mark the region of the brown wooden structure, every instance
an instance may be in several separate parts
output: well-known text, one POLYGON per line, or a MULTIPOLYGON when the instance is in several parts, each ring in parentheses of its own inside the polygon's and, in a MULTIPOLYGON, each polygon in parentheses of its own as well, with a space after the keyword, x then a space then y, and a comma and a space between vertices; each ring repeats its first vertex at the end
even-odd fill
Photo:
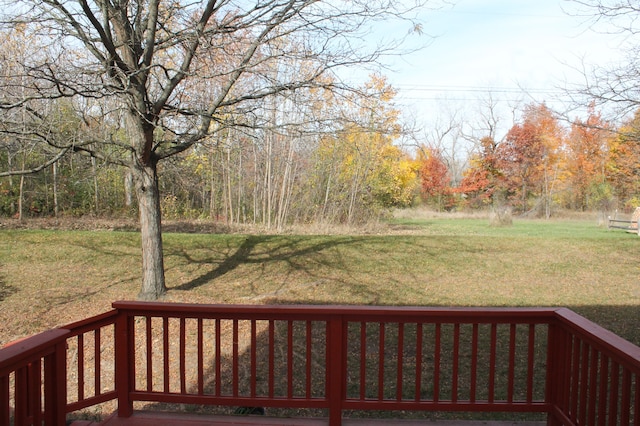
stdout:
POLYGON ((474 412, 521 412, 544 413, 549 425, 640 425, 640 348, 565 308, 455 308, 264 305, 201 305, 131 302, 115 302, 113 311, 15 342, 0 350, 0 425, 64 425, 69 413, 109 401, 117 402, 116 419, 130 418, 142 405, 147 411, 163 404, 191 404, 195 406, 266 407, 268 411, 280 409, 311 410, 305 416, 319 416, 332 426, 341 425, 346 412, 377 410, 474 412))

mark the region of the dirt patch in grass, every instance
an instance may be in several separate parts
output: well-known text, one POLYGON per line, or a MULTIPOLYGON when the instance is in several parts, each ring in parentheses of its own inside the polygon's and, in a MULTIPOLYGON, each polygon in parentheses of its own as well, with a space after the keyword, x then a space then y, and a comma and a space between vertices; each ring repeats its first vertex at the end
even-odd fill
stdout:
MULTIPOLYGON (((67 231, 123 231, 134 232, 139 231, 139 226, 137 220, 125 217, 116 219, 108 218, 84 217, 61 217, 59 218, 33 218, 20 221, 16 219, 12 219, 4 218, 0 219, 0 229, 60 230, 67 231)), ((235 229, 222 223, 210 221, 183 221, 163 221, 163 232, 188 233, 225 233, 242 231, 240 228, 235 229)))

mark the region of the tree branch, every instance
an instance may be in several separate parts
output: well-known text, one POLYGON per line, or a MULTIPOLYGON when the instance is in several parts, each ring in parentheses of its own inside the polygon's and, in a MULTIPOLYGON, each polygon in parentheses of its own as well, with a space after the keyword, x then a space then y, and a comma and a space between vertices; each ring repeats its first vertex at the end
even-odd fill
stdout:
POLYGON ((71 148, 70 146, 59 151, 57 155, 45 163, 38 166, 34 168, 25 170, 13 171, 0 172, 0 177, 4 177, 13 176, 34 174, 39 172, 60 160, 63 156, 67 154, 71 148))

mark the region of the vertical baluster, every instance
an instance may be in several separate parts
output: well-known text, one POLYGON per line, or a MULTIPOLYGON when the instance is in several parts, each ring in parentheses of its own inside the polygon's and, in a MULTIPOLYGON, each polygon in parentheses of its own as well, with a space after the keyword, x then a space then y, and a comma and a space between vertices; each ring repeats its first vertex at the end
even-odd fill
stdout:
POLYGON ((28 395, 28 382, 27 367, 23 367, 16 370, 14 374, 14 408, 15 426, 19 426, 27 422, 28 414, 28 402, 29 404, 28 395))
POLYGON ((589 376, 589 390, 588 415, 587 424, 591 426, 595 426, 596 414, 597 400, 598 358, 598 353, 595 348, 591 347, 590 349, 589 376))
POLYGON ((41 418, 42 408, 41 404, 42 398, 41 389, 42 391, 42 363, 41 359, 38 359, 29 364, 28 370, 29 392, 29 412, 32 425, 40 425, 42 422, 41 418))
MULTIPOLYGON (((133 413, 133 401, 129 395, 130 392, 136 389, 136 339, 135 318, 132 316, 124 316, 126 324, 126 339, 122 339, 126 341, 125 356, 127 361, 123 363, 122 369, 127 375, 127 381, 124 387, 128 393, 127 397, 128 401, 125 407, 123 417, 130 417, 133 413)), ((118 405, 118 415, 121 416, 120 402, 118 405)), ((118 387, 117 382, 116 384, 116 390, 118 387)))
POLYGON ((204 395, 204 347, 203 324, 203 319, 198 317, 197 322, 197 377, 198 395, 204 395))
POLYGON ((560 354, 562 354, 562 358, 559 361, 563 367, 559 370, 562 375, 562 385, 559 389, 559 395, 557 396, 557 400, 563 411, 566 412, 569 410, 571 374, 571 364, 574 341, 574 337, 568 333, 564 332, 561 335, 563 340, 560 342, 561 348, 560 354))
POLYGON ((153 364, 152 331, 152 318, 149 316, 145 316, 145 331, 146 349, 145 353, 146 359, 146 381, 147 391, 150 392, 153 390, 153 364))
POLYGON ((623 367, 622 374, 621 396, 621 400, 620 425, 628 425, 630 420, 631 398, 631 372, 627 369, 623 367))
POLYGON ((616 426, 618 418, 619 387, 620 384, 619 379, 620 370, 619 372, 619 365, 616 361, 612 361, 611 371, 610 375, 609 402, 609 407, 607 416, 609 420, 609 426, 616 426))
POLYGON ((97 328, 94 332, 94 391, 95 389, 94 395, 99 395, 102 393, 101 378, 102 373, 101 370, 101 329, 97 328))
POLYGON ((636 426, 640 423, 640 374, 636 373, 635 374, 635 390, 634 413, 634 420, 636 426))
POLYGON ((379 325, 379 356, 378 363, 379 361, 378 370, 378 398, 381 402, 384 398, 384 384, 385 350, 385 323, 381 322, 379 325))
POLYGON ((582 342, 576 335, 573 351, 573 358, 571 367, 571 371, 570 400, 569 410, 570 416, 576 422, 578 418, 578 402, 580 398, 580 389, 579 385, 581 380, 580 370, 581 371, 580 357, 582 352, 582 342))
POLYGON ((609 380, 608 369, 609 365, 609 361, 608 357, 601 353, 600 358, 600 370, 598 406, 598 426, 606 426, 607 411, 607 396, 609 395, 608 388, 609 380))
POLYGON ((416 367, 415 374, 416 378, 415 387, 415 401, 420 401, 422 391, 421 387, 422 383, 422 373, 423 333, 423 323, 416 323, 416 367))
POLYGON ((250 365, 251 372, 250 375, 250 394, 252 398, 255 398, 257 393, 257 329, 256 320, 252 318, 251 323, 250 365))
POLYGON ((579 424, 586 424, 587 420, 587 414, 589 387, 589 376, 590 354, 590 348, 586 342, 582 342, 581 358, 580 387, 579 391, 580 395, 579 400, 579 408, 577 420, 578 420, 579 424))
POLYGON ((221 360, 222 356, 221 349, 221 322, 220 318, 216 318, 215 323, 215 381, 215 395, 219 397, 221 394, 221 384, 222 380, 221 373, 221 360))
POLYGON ((180 390, 181 394, 186 394, 186 319, 183 317, 181 317, 179 323, 179 362, 180 390))
POLYGON ((78 378, 77 387, 77 395, 78 401, 84 400, 84 382, 85 378, 84 365, 84 335, 80 333, 77 337, 77 374, 78 378))
POLYGON ((367 329, 366 322, 362 321, 360 324, 360 382, 360 400, 364 400, 366 397, 366 366, 367 358, 366 360, 367 350, 367 329))
POLYGON ((0 376, 0 424, 9 424, 10 412, 9 389, 10 389, 9 382, 9 376, 0 376))

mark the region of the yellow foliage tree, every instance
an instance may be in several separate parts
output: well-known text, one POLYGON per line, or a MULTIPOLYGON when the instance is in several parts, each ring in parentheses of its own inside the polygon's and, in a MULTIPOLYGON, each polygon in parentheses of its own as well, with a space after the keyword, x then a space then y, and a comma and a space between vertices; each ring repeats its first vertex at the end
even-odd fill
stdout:
POLYGON ((383 76, 374 75, 366 84, 361 93, 354 94, 350 101, 346 113, 348 121, 339 136, 324 138, 316 154, 316 163, 322 186, 324 198, 319 209, 326 218, 351 223, 363 221, 379 214, 382 209, 397 206, 405 206, 411 204, 418 184, 417 175, 417 165, 393 142, 400 136, 399 112, 392 103, 396 93, 383 76))

